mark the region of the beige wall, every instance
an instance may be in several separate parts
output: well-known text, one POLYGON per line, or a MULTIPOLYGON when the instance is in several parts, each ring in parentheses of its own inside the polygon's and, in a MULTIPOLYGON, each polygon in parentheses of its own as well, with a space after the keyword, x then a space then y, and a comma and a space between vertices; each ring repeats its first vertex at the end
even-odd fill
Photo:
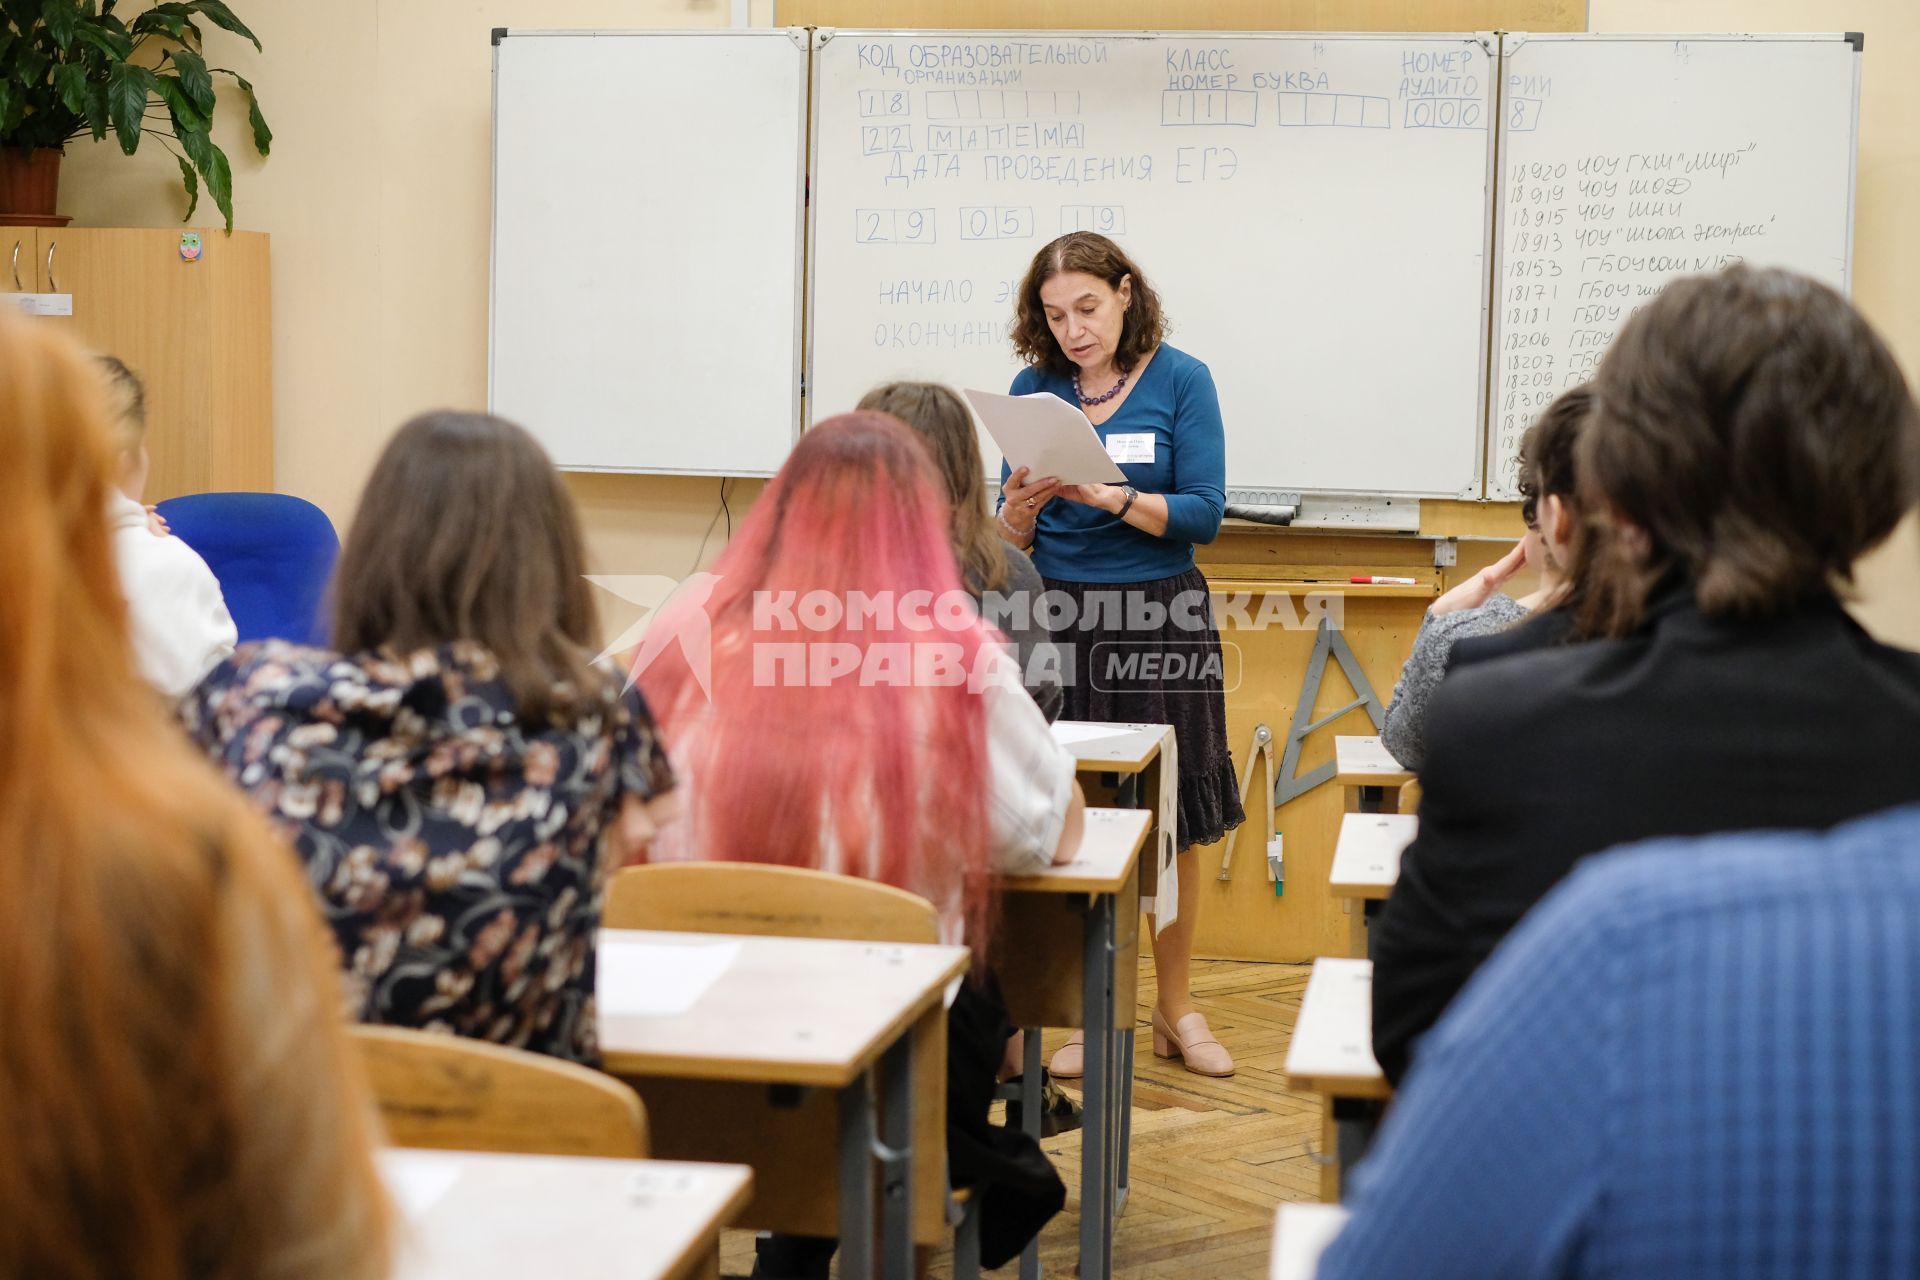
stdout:
MULTIPOLYGON (((1861 98, 1852 292, 1854 299, 1890 342, 1910 381, 1920 389, 1920 225, 1913 216, 1920 202, 1920 81, 1911 70, 1920 55, 1920 4, 1912 0, 1590 0, 1589 18, 1592 31, 1751 32, 1866 32, 1861 98)), ((1862 596, 1856 611, 1866 626, 1892 642, 1920 649, 1920 523, 1910 518, 1858 570, 1862 596)))
MULTIPOLYGON (((727 0, 238 0, 235 7, 263 38, 264 55, 220 37, 221 60, 255 80, 276 135, 274 158, 255 159, 243 138, 244 113, 226 102, 223 143, 236 164, 237 226, 273 233, 276 485, 317 502, 344 527, 366 473, 391 430, 413 412, 436 406, 481 407, 485 401, 489 202, 489 30, 496 26, 720 26, 730 20, 727 0)), ((1905 70, 1920 51, 1920 4, 1896 0, 1591 0, 1593 30, 1862 30, 1868 33, 1860 149, 1854 292, 1914 373, 1920 372, 1920 239, 1911 228, 1910 210, 1920 206, 1920 79, 1905 70)), ((717 508, 717 480, 596 476, 575 478, 596 569, 607 574, 688 573, 717 508)), ((128 161, 111 146, 77 145, 66 166, 61 207, 81 225, 170 225, 185 209, 173 162, 150 141, 140 156, 128 161)), ((1869 624, 1920 648, 1920 533, 1909 526, 1866 569, 1869 624)), ((733 485, 735 519, 761 487, 742 480, 733 485)), ((1168 2, 1160 26, 1178 27, 1183 6, 1168 2)), ((622 627, 633 611, 609 602, 608 622, 622 627)), ((1087 24, 1106 25, 1088 0, 1087 24)), ((715 529, 706 559, 722 541, 715 529)))

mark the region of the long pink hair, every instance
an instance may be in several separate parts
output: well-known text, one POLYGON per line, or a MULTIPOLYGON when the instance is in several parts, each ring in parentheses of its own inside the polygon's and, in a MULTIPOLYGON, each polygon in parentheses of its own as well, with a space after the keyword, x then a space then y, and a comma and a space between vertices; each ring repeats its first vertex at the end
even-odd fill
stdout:
POLYGON ((977 954, 987 943, 994 895, 986 833, 988 772, 984 699, 965 677, 997 658, 998 641, 976 614, 950 608, 924 611, 789 610, 806 601, 900 600, 914 591, 951 602, 966 598, 948 535, 948 504, 926 452, 910 430, 889 414, 858 412, 827 419, 806 433, 715 566, 718 581, 704 602, 671 602, 650 630, 665 629, 637 678, 689 783, 685 834, 693 858, 823 868, 837 848, 840 870, 921 894, 951 918, 957 909, 977 954), (876 663, 905 646, 941 647, 960 681, 916 679, 911 669, 875 679, 876 663), (827 679, 787 679, 796 669, 771 660, 775 646, 805 645, 808 656, 859 654, 860 666, 827 679), (699 639, 702 608, 711 632, 711 704, 689 664, 686 641, 699 639))

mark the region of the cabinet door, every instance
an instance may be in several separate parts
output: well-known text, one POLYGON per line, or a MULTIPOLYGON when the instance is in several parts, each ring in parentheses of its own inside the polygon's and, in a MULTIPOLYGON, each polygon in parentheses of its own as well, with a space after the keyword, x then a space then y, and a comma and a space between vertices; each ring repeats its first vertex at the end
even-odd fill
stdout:
POLYGON ((67 228, 43 230, 39 242, 42 290, 72 295, 73 315, 50 319, 93 350, 116 356, 143 379, 146 391, 150 461, 147 501, 212 488, 210 457, 205 438, 213 407, 204 368, 207 280, 200 263, 184 263, 179 256, 179 233, 164 230, 67 228))
POLYGON ((0 226, 0 292, 17 293, 37 292, 38 240, 40 227, 0 226))

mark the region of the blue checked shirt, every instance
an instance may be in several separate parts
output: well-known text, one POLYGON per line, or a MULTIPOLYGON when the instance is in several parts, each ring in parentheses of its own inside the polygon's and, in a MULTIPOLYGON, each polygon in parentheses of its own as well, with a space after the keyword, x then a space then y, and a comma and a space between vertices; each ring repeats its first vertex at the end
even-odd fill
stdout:
POLYGON ((1818 1280, 1920 1276, 1920 808, 1907 808, 1818 834, 1740 835, 1656 843, 1589 861, 1526 918, 1425 1040, 1374 1149, 1352 1176, 1352 1221, 1323 1257, 1319 1280, 1556 1277, 1711 1280, 1818 1280))

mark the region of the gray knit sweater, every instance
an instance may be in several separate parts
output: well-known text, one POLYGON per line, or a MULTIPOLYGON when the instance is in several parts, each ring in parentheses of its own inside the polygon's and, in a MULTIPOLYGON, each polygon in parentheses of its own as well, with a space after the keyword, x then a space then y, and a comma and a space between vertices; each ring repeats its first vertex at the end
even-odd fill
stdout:
POLYGON ((1502 631, 1529 616, 1529 610, 1505 594, 1496 592, 1481 606, 1438 615, 1427 614, 1423 621, 1388 707, 1381 736, 1384 747, 1404 766, 1415 771, 1423 766, 1426 750, 1424 723, 1428 699, 1445 674, 1451 646, 1459 639, 1502 631))

